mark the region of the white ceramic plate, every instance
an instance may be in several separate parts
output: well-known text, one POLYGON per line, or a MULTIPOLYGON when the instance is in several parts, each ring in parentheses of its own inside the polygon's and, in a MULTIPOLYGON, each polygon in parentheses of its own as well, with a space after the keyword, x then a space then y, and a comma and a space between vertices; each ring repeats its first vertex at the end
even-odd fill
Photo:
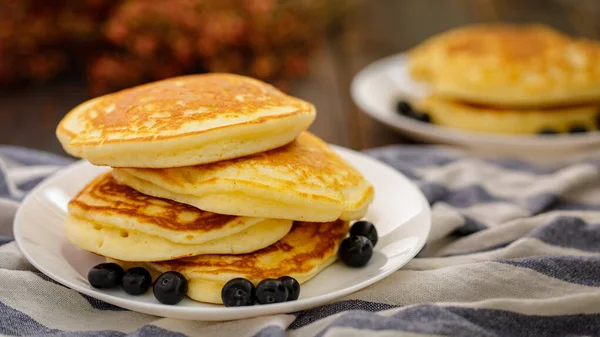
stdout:
POLYGON ((366 217, 376 224, 380 237, 372 259, 366 267, 357 269, 348 268, 338 261, 301 287, 301 297, 296 301, 278 304, 235 308, 198 303, 186 298, 176 306, 163 305, 155 300, 151 291, 141 296, 131 296, 119 289, 102 291, 92 288, 87 281, 87 271, 96 264, 103 262, 102 258, 73 246, 66 240, 62 227, 68 201, 92 179, 107 168, 93 166, 87 162, 79 162, 59 172, 36 187, 24 201, 15 218, 14 229, 15 238, 26 258, 39 270, 58 282, 80 292, 112 304, 135 311, 165 317, 199 320, 231 320, 263 315, 293 312, 325 304, 381 280, 401 267, 417 254, 426 242, 431 227, 430 208, 423 195, 409 180, 392 168, 362 154, 335 146, 339 153, 365 175, 375 188, 376 196, 366 217))
POLYGON ((457 145, 474 150, 484 152, 492 151, 497 154, 528 155, 534 154, 538 155, 564 153, 589 150, 600 145, 600 132, 594 132, 572 135, 550 136, 522 135, 504 135, 472 132, 418 122, 398 114, 395 110, 395 103, 400 99, 412 101, 428 93, 429 89, 427 85, 413 81, 408 74, 407 58, 405 54, 398 54, 377 61, 361 70, 354 78, 351 87, 351 94, 358 107, 370 116, 402 133, 419 140, 427 142, 457 145))

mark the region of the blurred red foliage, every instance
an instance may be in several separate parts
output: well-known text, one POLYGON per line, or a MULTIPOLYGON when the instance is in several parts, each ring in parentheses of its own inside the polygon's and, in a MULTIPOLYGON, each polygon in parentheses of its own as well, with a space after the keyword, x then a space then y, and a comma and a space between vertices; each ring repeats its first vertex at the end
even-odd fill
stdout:
POLYGON ((182 74, 202 72, 230 72, 244 74, 265 80, 282 87, 287 81, 301 76, 307 72, 309 55, 324 36, 327 25, 341 14, 354 6, 357 1, 330 0, 129 0, 0 0, 0 85, 45 81, 69 70, 85 74, 92 94, 99 95, 141 83, 182 74))

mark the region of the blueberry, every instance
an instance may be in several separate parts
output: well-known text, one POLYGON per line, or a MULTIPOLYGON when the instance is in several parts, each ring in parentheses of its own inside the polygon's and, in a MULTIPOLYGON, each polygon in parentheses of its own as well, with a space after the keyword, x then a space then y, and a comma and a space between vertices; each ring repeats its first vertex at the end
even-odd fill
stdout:
POLYGON ((300 285, 298 281, 292 277, 288 276, 282 276, 277 280, 281 281, 288 291, 288 296, 287 301, 293 301, 298 299, 299 298, 300 290, 300 285))
POLYGON ((585 133, 588 131, 586 127, 587 126, 581 125, 574 125, 569 129, 569 133, 585 133))
POLYGON ((429 114, 425 113, 426 112, 412 111, 414 112, 410 115, 407 115, 410 117, 418 121, 426 123, 431 123, 431 119, 429 114))
POLYGON ((140 295, 146 292, 152 283, 152 279, 149 271, 144 268, 140 267, 136 267, 126 270, 122 279, 122 287, 125 292, 131 295, 140 295))
POLYGON ((555 135, 559 133, 556 129, 550 128, 544 128, 538 132, 538 134, 543 135, 555 135))
POLYGON ((268 278, 262 281, 257 285, 256 290, 256 296, 259 304, 267 304, 278 303, 287 301, 288 297, 288 290, 282 281, 275 279, 268 278))
POLYGON ((378 234, 374 224, 368 221, 356 221, 352 226, 350 230, 350 235, 361 235, 367 238, 371 241, 373 248, 378 241, 378 234))
POLYGON ((351 235, 351 236, 343 240, 340 246, 338 254, 341 260, 347 265, 353 267, 360 267, 366 265, 369 261, 372 256, 373 252, 373 245, 369 239, 363 236, 359 235, 351 235))
POLYGON ((245 306, 254 305, 256 298, 256 292, 255 287, 252 282, 246 279, 242 278, 234 278, 226 283, 223 288, 221 292, 221 297, 223 304, 227 307, 238 306, 245 306))
POLYGON ((88 280, 91 285, 96 288, 110 288, 115 287, 121 284, 124 272, 122 267, 115 263, 103 263, 95 266, 89 270, 88 275, 88 280))
POLYGON ((162 274, 155 281, 153 288, 153 292, 156 299, 163 304, 173 305, 179 303, 185 296, 188 289, 188 285, 187 281, 183 275, 174 271, 170 271, 162 274))
POLYGON ((408 102, 401 100, 396 103, 396 111, 400 114, 406 117, 430 124, 431 120, 430 115, 424 112, 417 111, 413 110, 412 106, 408 102))
POLYGON ((396 103, 396 111, 402 115, 408 115, 412 113, 412 109, 411 105, 408 102, 401 100, 396 103))

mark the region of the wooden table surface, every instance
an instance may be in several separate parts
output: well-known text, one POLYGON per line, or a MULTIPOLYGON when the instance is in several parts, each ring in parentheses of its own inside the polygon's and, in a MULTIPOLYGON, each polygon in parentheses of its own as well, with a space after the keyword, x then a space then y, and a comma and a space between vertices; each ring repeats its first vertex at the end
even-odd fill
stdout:
MULTIPOLYGON (((367 116, 354 105, 350 96, 349 88, 353 76, 364 67, 377 59, 407 50, 429 36, 463 24, 501 20, 515 22, 539 22, 549 24, 570 34, 594 38, 600 38, 600 1, 595 0, 366 0, 362 8, 345 18, 331 35, 324 46, 314 55, 310 74, 304 79, 294 84, 291 94, 315 103, 319 115, 310 130, 329 142, 357 149, 362 149, 389 144, 408 142, 404 138, 367 116)), ((0 93, 0 144, 10 144, 63 153, 54 135, 55 126, 65 113, 73 107, 88 98, 83 84, 75 80, 16 90, 3 89, 0 93)))

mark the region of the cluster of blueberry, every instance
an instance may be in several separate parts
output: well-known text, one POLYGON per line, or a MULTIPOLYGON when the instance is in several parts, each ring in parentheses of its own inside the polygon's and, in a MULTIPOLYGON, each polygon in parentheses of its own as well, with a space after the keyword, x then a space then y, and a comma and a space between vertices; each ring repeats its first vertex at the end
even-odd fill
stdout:
MULTIPOLYGON (((588 132, 587 128, 585 126, 581 125, 575 125, 571 127, 570 127, 568 132, 572 134, 580 133, 584 133, 588 132)), ((560 134, 560 132, 553 128, 544 128, 538 132, 541 135, 555 135, 560 134)))
MULTIPOLYGON (((113 288, 120 285, 127 294, 134 295, 140 295, 145 293, 152 284, 152 277, 147 269, 140 267, 135 267, 124 271, 122 267, 115 263, 103 263, 93 267, 88 273, 88 280, 91 285, 96 288, 113 288)), ((173 305, 178 303, 185 297, 188 287, 187 281, 183 275, 177 272, 170 271, 162 274, 155 281, 153 287, 153 292, 156 299, 161 303, 173 305)))
POLYGON ((338 253, 340 260, 350 267, 361 267, 367 264, 371 258, 373 253, 373 248, 376 244, 378 240, 378 234, 374 225, 368 221, 356 221, 350 229, 350 236, 343 240, 339 248, 338 253))
MULTIPOLYGON (((574 125, 570 127, 568 132, 572 134, 583 133, 590 131, 585 125, 574 125)), ((555 129, 551 128, 545 128, 541 130, 540 130, 539 134, 544 135, 555 135, 561 133, 555 129)), ((596 128, 600 130, 600 111, 596 114, 595 120, 596 128)))
MULTIPOLYGON (((284 276, 277 279, 270 278, 263 280, 255 287, 252 282, 244 278, 236 278, 227 282, 221 292, 221 298, 225 306, 247 306, 257 304, 270 304, 297 300, 300 293, 300 283, 291 276, 284 276)), ((88 281, 94 288, 113 288, 120 285, 127 294, 134 295, 142 295, 152 286, 152 277, 148 270, 142 267, 135 267, 124 271, 122 267, 115 263, 104 263, 94 266, 88 273, 88 281)), ((378 240, 378 234, 373 223, 366 221, 356 221, 350 229, 350 236, 341 242, 338 252, 340 260, 350 267, 361 267, 366 265, 372 257, 374 247, 378 240)), ((186 295, 188 288, 188 282, 182 274, 174 271, 169 271, 160 275, 153 284, 153 294, 160 303, 172 305, 179 303, 186 295)))
MULTIPOLYGON (((231 279, 222 290, 222 299, 225 306, 234 306, 253 305, 256 301, 260 304, 268 304, 295 300, 299 297, 300 287, 298 281, 291 277, 285 276, 278 279, 266 279, 260 282, 256 288, 249 280, 241 278, 231 279)), ((94 266, 88 273, 88 281, 94 288, 114 288, 120 285, 125 292, 131 295, 142 295, 152 286, 152 277, 148 270, 142 267, 135 267, 124 271, 122 267, 115 263, 104 263, 94 266)), ((182 274, 174 271, 169 271, 160 275, 153 284, 153 294, 160 303, 172 305, 179 303, 186 295, 188 288, 188 282, 182 274)))
POLYGON ((221 297, 224 305, 228 307, 237 306, 245 306, 254 305, 256 302, 260 304, 271 304, 297 300, 300 293, 300 285, 297 280, 289 276, 284 276, 277 279, 270 278, 263 280, 255 287, 251 281, 243 278, 235 278, 226 283, 222 290, 221 297))
POLYGON ((400 115, 419 121, 427 123, 431 123, 430 115, 424 112, 414 110, 410 104, 405 101, 401 100, 396 103, 396 110, 400 115))

